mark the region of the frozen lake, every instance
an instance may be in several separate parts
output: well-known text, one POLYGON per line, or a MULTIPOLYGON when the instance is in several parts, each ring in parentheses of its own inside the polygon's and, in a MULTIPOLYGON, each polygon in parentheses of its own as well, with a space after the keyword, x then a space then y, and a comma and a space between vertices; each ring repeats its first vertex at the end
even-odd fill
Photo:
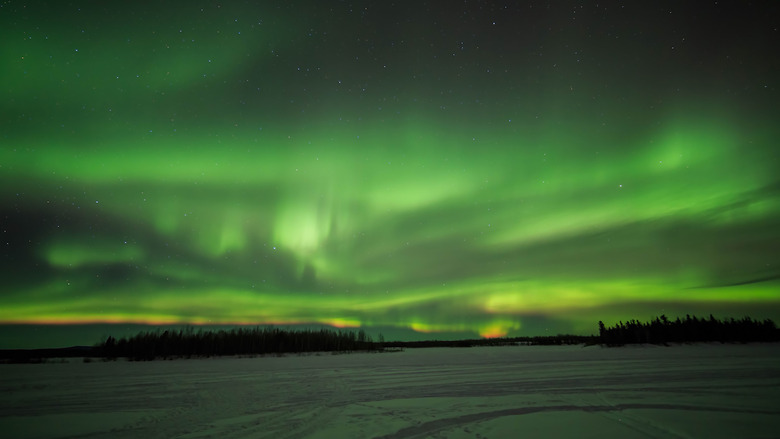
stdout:
POLYGON ((7 438, 302 438, 493 438, 516 437, 541 438, 780 438, 780 344, 608 348, 571 346, 561 347, 497 347, 408 349, 397 353, 182 360, 147 362, 107 362, 24 365, 0 365, 0 432, 7 438))

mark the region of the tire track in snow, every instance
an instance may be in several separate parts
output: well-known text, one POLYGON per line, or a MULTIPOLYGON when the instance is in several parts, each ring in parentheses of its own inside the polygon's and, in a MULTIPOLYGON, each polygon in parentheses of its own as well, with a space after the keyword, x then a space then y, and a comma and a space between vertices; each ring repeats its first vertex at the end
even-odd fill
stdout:
POLYGON ((602 407, 606 406, 611 407, 615 407, 615 410, 601 411, 600 415, 608 420, 624 426, 641 434, 647 437, 657 439, 671 438, 676 439, 690 439, 689 436, 678 433, 659 425, 654 424, 650 421, 639 416, 629 414, 622 410, 617 409, 616 405, 610 402, 601 392, 596 395, 601 404, 589 404, 592 406, 602 407))
POLYGON ((301 439, 309 436, 319 429, 321 429, 330 422, 338 417, 350 400, 351 390, 346 384, 342 374, 337 371, 336 375, 326 378, 331 385, 325 387, 330 391, 328 400, 323 403, 320 399, 313 403, 309 402, 303 419, 297 423, 293 423, 293 425, 286 425, 285 431, 276 433, 273 437, 281 439, 301 439))
MULTIPOLYGON (((590 413, 617 412, 633 409, 679 410, 688 411, 702 411, 735 413, 762 414, 780 416, 780 411, 718 408, 671 404, 656 404, 630 403, 629 404, 607 405, 562 405, 529 407, 505 409, 487 412, 476 413, 449 418, 445 418, 427 422, 414 426, 401 429, 391 434, 377 437, 374 439, 401 439, 424 438, 441 431, 478 422, 486 421, 502 417, 525 415, 543 412, 565 412, 578 411, 590 413)), ((649 431, 636 430, 650 437, 661 438, 678 437, 682 436, 652 436, 649 431)), ((659 428, 658 430, 668 434, 673 433, 659 428)))

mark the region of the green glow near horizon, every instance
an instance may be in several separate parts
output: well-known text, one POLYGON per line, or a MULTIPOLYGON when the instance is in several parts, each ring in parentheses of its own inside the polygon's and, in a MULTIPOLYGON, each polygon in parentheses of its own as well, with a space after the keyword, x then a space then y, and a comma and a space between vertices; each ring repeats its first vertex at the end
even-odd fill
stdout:
MULTIPOLYGON (((525 13, 496 21, 480 8, 470 14, 490 24, 450 41, 421 29, 421 42, 398 35, 368 37, 345 11, 303 16, 289 10, 203 5, 160 11, 156 19, 123 19, 129 12, 64 9, 57 19, 40 10, 4 8, 1 55, 9 67, 0 73, 3 114, 14 123, 0 127, 0 201, 4 216, 3 276, 8 286, 0 296, 0 323, 125 322, 215 324, 318 323, 344 327, 398 327, 429 334, 444 332, 490 336, 549 332, 593 332, 593 322, 648 317, 662 313, 761 310, 768 317, 780 318, 778 128, 770 109, 776 100, 775 82, 755 77, 746 85, 735 85, 747 67, 722 67, 722 78, 710 79, 711 71, 687 57, 623 34, 619 44, 599 33, 575 44, 564 31, 550 37, 549 49, 532 57, 508 45, 502 32, 520 32, 525 13), (674 88, 648 73, 633 83, 619 70, 644 71, 644 59, 659 59, 674 88), (617 63, 611 44, 642 54, 617 63), (580 65, 570 59, 574 44, 587 55, 580 65), (469 50, 439 49, 472 38, 469 50), (359 43, 374 38, 370 57, 359 43)), ((690 45, 703 45, 712 29, 688 29, 690 45)), ((770 69, 759 55, 739 61, 757 72, 770 69)), ((736 34, 745 48, 757 46, 749 37, 736 34)))

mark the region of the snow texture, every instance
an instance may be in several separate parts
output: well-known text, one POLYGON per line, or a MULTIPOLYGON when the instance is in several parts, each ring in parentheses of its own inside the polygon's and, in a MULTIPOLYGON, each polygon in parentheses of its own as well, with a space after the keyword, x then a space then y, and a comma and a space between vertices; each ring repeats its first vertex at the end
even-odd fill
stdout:
POLYGON ((249 358, 230 358, 141 362, 78 362, 0 366, 0 433, 7 438, 280 438, 559 438, 780 438, 780 344, 613 347, 609 348, 572 346, 560 347, 509 347, 409 349, 403 352, 249 358))

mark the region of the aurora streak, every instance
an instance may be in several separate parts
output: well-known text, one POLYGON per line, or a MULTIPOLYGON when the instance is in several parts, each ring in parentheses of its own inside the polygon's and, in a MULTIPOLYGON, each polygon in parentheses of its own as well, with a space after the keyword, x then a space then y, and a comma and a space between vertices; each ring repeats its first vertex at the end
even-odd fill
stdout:
POLYGON ((517 3, 257 2, 262 5, 198 2, 158 9, 87 2, 37 6, 5 1, 0 9, 0 107, 0 218, 2 225, 0 324, 319 324, 375 330, 422 337, 594 333, 596 322, 690 313, 780 319, 780 186, 777 108, 780 71, 776 7, 769 5, 643 4, 517 3))

